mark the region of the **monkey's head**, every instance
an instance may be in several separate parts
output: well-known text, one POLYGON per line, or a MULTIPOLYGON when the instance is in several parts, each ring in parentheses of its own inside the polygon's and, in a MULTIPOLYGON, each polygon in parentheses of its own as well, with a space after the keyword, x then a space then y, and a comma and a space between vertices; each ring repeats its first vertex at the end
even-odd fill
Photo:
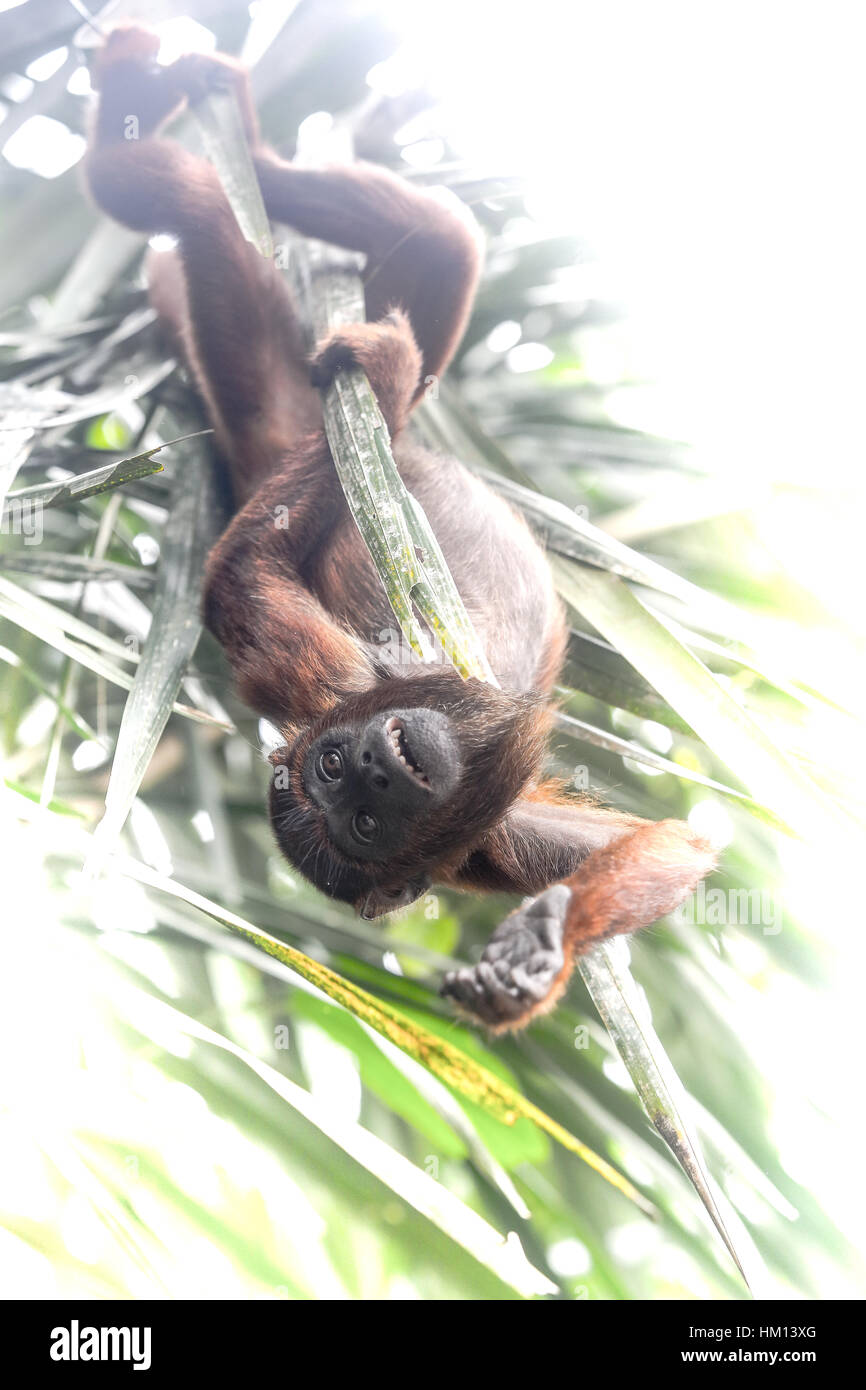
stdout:
POLYGON ((276 838, 287 859, 328 896, 353 904, 365 918, 377 917, 408 904, 429 890, 434 878, 456 872, 482 836, 500 820, 541 767, 547 723, 542 705, 531 697, 511 695, 476 680, 465 681, 451 670, 387 681, 341 703, 270 756, 274 767, 268 808, 276 838))

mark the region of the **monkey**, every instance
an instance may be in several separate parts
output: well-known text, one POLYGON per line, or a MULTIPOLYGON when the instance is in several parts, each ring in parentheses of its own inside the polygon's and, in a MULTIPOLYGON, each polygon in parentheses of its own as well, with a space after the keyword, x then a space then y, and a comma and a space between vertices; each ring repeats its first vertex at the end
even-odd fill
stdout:
POLYGON ((520 515, 457 460, 419 448, 406 426, 430 379, 441 377, 464 334, 482 264, 480 237, 469 216, 379 165, 316 168, 285 161, 263 143, 243 67, 225 55, 189 55, 160 67, 157 36, 134 24, 111 32, 94 65, 98 102, 85 164, 89 191, 100 209, 130 229, 173 236, 176 249, 148 256, 150 299, 182 355, 207 411, 231 486, 234 512, 206 560, 203 621, 223 647, 241 700, 280 730, 267 802, 273 834, 286 859, 320 890, 372 920, 414 902, 437 883, 468 891, 513 893, 529 898, 498 926, 477 964, 448 973, 441 990, 462 1016, 496 1033, 517 1030, 553 1007, 566 988, 576 957, 613 934, 633 932, 674 910, 714 866, 713 848, 681 821, 649 821, 570 795, 542 774, 553 690, 563 662, 567 627, 543 552, 520 515), (324 432, 320 390, 353 365, 365 371, 386 424, 399 473, 428 516, 497 682, 463 678, 450 664, 397 659, 376 638, 393 622, 388 601, 343 496, 324 432), (366 321, 341 327, 308 354, 290 293, 279 270, 245 240, 213 166, 160 132, 178 111, 226 88, 235 92, 265 207, 271 220, 364 256, 366 321))

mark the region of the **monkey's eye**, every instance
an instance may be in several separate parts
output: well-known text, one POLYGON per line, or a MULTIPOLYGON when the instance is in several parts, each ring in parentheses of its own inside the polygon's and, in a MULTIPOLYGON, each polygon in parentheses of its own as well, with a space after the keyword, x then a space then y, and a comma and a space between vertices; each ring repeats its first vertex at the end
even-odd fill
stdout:
POLYGON ((352 829, 357 838, 366 843, 372 842, 379 833, 379 824, 376 818, 369 811, 362 809, 356 812, 352 820, 352 829))
POLYGON ((343 772, 343 763, 341 755, 337 749, 329 749, 320 755, 317 764, 317 770, 321 778, 326 781, 334 781, 339 779, 343 772))

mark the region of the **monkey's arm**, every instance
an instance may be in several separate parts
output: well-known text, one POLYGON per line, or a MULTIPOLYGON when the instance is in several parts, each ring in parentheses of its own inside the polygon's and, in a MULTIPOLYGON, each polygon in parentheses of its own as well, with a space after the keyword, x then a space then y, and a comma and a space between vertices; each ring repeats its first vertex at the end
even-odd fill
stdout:
POLYGON ((312 437, 287 455, 282 467, 269 477, 236 515, 208 556, 204 592, 204 620, 226 650, 243 700, 281 726, 319 719, 338 699, 369 688, 376 678, 362 648, 345 628, 338 625, 311 592, 301 573, 305 560, 318 549, 344 505, 322 436, 312 437))
POLYGON ((678 907, 716 863, 711 847, 681 822, 670 820, 645 824, 589 855, 577 872, 512 913, 495 931, 477 966, 448 973, 442 993, 453 999, 462 1012, 498 1033, 519 1029, 554 1006, 566 988, 576 958, 607 937, 636 930, 651 923, 678 907))

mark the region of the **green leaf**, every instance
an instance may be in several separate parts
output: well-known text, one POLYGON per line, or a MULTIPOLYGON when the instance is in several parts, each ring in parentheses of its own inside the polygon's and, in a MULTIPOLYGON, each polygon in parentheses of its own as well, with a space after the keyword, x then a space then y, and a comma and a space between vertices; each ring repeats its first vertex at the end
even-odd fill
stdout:
POLYGON ((516 1292, 527 1298, 558 1293, 557 1287, 527 1260, 519 1241, 512 1232, 507 1239, 465 1203, 369 1130, 341 1118, 329 1107, 244 1048, 174 1008, 147 997, 148 1010, 162 1009, 185 1034, 209 1043, 238 1058, 273 1091, 331 1139, 334 1144, 388 1186, 390 1190, 424 1216, 516 1292))
POLYGON ((107 217, 100 215, 97 225, 83 244, 57 290, 40 327, 46 332, 87 318, 132 259, 140 253, 145 243, 144 235, 120 226, 107 217))
POLYGON ((122 484, 163 471, 162 463, 154 461, 154 455, 180 440, 172 440, 132 457, 75 476, 61 482, 50 482, 12 491, 7 495, 6 506, 8 511, 27 503, 36 503, 43 508, 70 503, 76 503, 88 497, 103 494, 122 484))
POLYGON ((770 737, 702 663, 646 608, 618 576, 553 557, 552 564, 560 593, 630 661, 764 805, 770 808, 780 823, 807 838, 828 834, 828 825, 840 825, 841 818, 817 787, 787 760, 770 737))
POLYGON ((190 108, 199 128, 207 155, 215 167, 244 236, 265 259, 272 259, 274 252, 270 226, 247 142, 240 110, 233 91, 210 92, 207 97, 190 108))
POLYGON ((705 1168, 698 1139, 686 1117, 686 1096, 653 1028, 648 1009, 643 1003, 627 967, 627 949, 623 940, 602 943, 577 961, 580 972, 614 1043, 627 1068, 649 1117, 658 1132, 676 1156, 699 1195, 715 1227, 744 1280, 748 1284, 743 1260, 728 1231, 719 1209, 718 1198, 705 1168))
MULTIPOLYGON (((122 660, 138 662, 141 657, 131 649, 123 646, 75 616, 27 591, 0 575, 0 616, 11 621, 85 667, 123 689, 133 690, 134 677, 101 653, 109 653, 122 660), (67 633, 76 634, 82 641, 73 640, 67 633)), ((230 731, 233 726, 203 710, 175 702, 171 709, 186 718, 230 731)))
POLYGON ((199 445, 190 445, 191 436, 184 436, 187 441, 177 465, 172 503, 163 533, 160 564, 151 618, 151 625, 121 722, 105 798, 105 810, 94 839, 94 857, 87 869, 92 872, 121 831, 153 753, 173 709, 182 680, 201 633, 200 602, 205 559, 213 538, 213 518, 217 508, 212 486, 210 463, 199 445))
POLYGON ((40 547, 38 551, 22 550, 0 554, 0 569, 68 583, 99 583, 120 582, 133 589, 148 590, 154 586, 156 570, 72 553, 46 551, 40 547))
POLYGON ((769 810, 743 792, 702 774, 695 770, 622 738, 561 712, 557 712, 554 717, 555 726, 572 737, 660 771, 676 776, 685 781, 717 791, 726 796, 744 802, 757 814, 783 829, 785 824, 769 810))
POLYGON ((361 1022, 344 1009, 312 994, 302 995, 299 991, 292 1004, 292 1020, 308 1017, 357 1058, 362 1083, 380 1098, 382 1103, 413 1126, 438 1154, 449 1157, 464 1157, 468 1149, 451 1124, 446 1121, 378 1046, 379 1036, 367 1034, 361 1022))
POLYGON ((80 738, 87 740, 95 738, 95 733, 89 725, 60 699, 56 695, 48 684, 21 659, 18 654, 4 646, 0 646, 0 660, 15 668, 27 682, 54 701, 61 716, 80 738))
POLYGON ((645 1211, 652 1209, 638 1191, 602 1158, 492 1072, 474 1063, 466 1052, 340 976, 332 970, 250 924, 236 914, 133 859, 115 855, 112 861, 127 875, 193 905, 230 930, 290 968, 429 1069, 445 1083, 510 1126, 522 1116, 530 1119, 542 1130, 579 1156, 609 1183, 645 1211))

